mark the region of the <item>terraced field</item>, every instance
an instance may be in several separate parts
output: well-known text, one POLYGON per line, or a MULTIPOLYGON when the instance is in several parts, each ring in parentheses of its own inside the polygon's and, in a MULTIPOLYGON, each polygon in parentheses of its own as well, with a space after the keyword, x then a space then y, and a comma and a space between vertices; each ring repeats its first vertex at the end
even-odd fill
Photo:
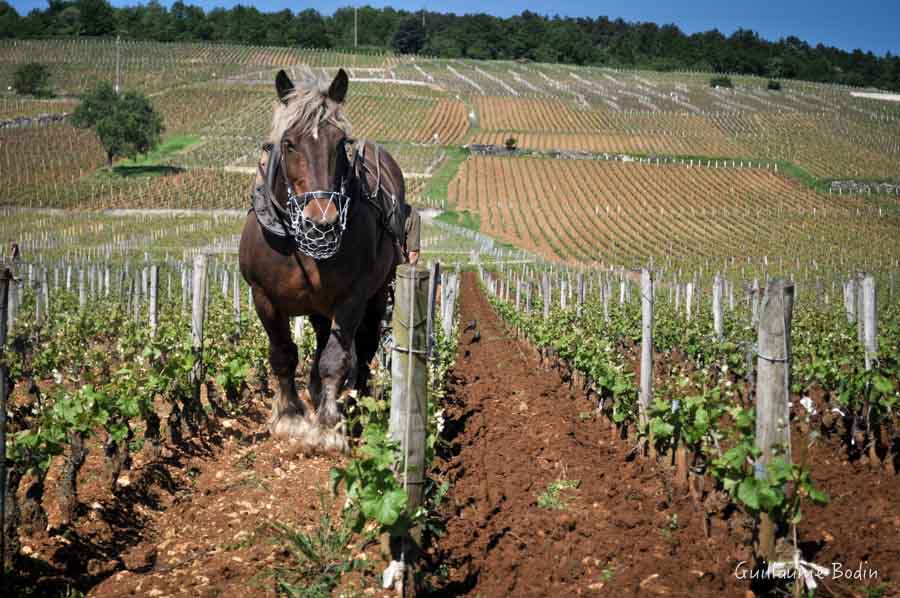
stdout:
POLYGON ((875 246, 883 256, 900 256, 900 202, 888 198, 880 204, 863 199, 817 193, 771 170, 694 164, 667 164, 588 160, 560 160, 529 158, 471 156, 463 165, 458 175, 451 183, 448 196, 458 209, 479 214, 482 230, 504 241, 534 251, 550 259, 637 265, 650 257, 684 259, 728 257, 786 259, 801 253, 824 264, 846 259, 861 264, 875 246))

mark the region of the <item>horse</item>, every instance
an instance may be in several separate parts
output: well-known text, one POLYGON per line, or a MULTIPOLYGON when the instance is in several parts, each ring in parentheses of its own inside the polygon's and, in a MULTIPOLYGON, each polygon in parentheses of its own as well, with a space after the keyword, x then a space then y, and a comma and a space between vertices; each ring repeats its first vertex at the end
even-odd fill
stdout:
POLYGON ((400 242, 386 223, 384 207, 374 197, 388 197, 401 213, 405 208, 405 184, 401 169, 387 151, 362 141, 363 148, 378 148, 365 152, 358 147, 352 163, 347 153, 351 128, 343 110, 350 79, 342 68, 330 83, 315 78, 310 71, 296 86, 283 70, 278 72, 266 173, 260 169, 257 179, 289 234, 279 236, 261 224, 257 208, 248 211, 239 245, 239 262, 242 276, 251 288, 255 310, 269 338, 269 364, 279 383, 268 424, 272 436, 296 438, 310 448, 346 451, 348 446, 338 401, 348 390, 366 391, 371 362, 380 342, 380 327, 389 298, 389 285, 402 258, 400 242), (299 397, 295 381, 299 350, 291 338, 290 317, 307 316, 315 332, 316 344, 304 400, 299 397))

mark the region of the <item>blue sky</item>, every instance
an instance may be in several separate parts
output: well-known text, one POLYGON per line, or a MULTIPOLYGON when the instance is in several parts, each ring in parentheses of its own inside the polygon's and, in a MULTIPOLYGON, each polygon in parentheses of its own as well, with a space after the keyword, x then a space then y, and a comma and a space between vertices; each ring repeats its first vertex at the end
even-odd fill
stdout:
MULTIPOLYGON (((717 28, 727 34, 740 27, 753 29, 769 40, 793 34, 813 44, 822 43, 850 50, 858 48, 881 55, 888 51, 900 55, 900 0, 854 0, 849 2, 836 0, 692 0, 688 2, 632 0, 609 0, 598 2, 579 0, 496 0, 489 2, 474 0, 444 0, 427 2, 423 0, 362 1, 358 5, 387 6, 415 11, 423 7, 431 11, 463 13, 486 12, 501 16, 509 16, 527 9, 540 14, 595 17, 601 15, 632 21, 649 21, 661 24, 674 23, 688 33, 717 28)), ((311 7, 328 14, 340 7, 354 4, 348 0, 324 0, 315 3, 280 0, 244 0, 242 4, 252 4, 264 12, 286 8, 296 11, 311 7)), ((46 0, 9 0, 23 14, 35 7, 46 7, 46 0)), ((230 6, 239 2, 215 0, 197 0, 189 3, 202 6, 207 9, 217 6, 230 6)), ((137 4, 135 0, 111 0, 118 6, 137 4)), ((162 0, 163 5, 171 4, 170 0, 162 0)))

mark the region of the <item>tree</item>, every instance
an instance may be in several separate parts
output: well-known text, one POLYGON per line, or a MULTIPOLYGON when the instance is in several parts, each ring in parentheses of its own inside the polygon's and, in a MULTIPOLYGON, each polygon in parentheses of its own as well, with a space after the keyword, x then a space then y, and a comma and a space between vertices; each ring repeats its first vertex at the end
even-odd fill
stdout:
POLYGON ((97 36, 112 34, 114 30, 114 14, 111 5, 105 0, 77 0, 76 5, 79 11, 84 35, 97 36))
POLYGON ((163 127, 162 118, 155 110, 149 100, 141 92, 129 91, 117 96, 111 83, 101 82, 82 96, 81 102, 73 114, 71 121, 74 126, 81 128, 94 128, 107 154, 107 166, 111 167, 114 157, 133 157, 140 153, 145 153, 153 149, 159 142, 163 127))
POLYGON ((426 32, 424 27, 418 17, 410 17, 403 21, 399 26, 393 38, 393 47, 399 52, 405 54, 418 54, 426 44, 426 32))
POLYGON ((27 63, 17 68, 14 73, 14 78, 13 87, 18 94, 25 95, 33 95, 39 97, 48 97, 52 95, 52 91, 50 87, 50 73, 49 69, 46 65, 38 63, 27 63))
POLYGON ((80 10, 75 5, 68 5, 55 16, 53 27, 53 33, 56 35, 66 35, 77 36, 81 34, 83 29, 80 10))
POLYGON ((0 39, 16 37, 19 33, 21 22, 21 18, 17 11, 8 3, 4 1, 0 1, 0 39))
POLYGON ((327 48, 331 47, 331 40, 328 35, 325 21, 321 15, 315 9, 305 9, 297 14, 293 21, 293 37, 296 43, 302 47, 315 48, 327 48))

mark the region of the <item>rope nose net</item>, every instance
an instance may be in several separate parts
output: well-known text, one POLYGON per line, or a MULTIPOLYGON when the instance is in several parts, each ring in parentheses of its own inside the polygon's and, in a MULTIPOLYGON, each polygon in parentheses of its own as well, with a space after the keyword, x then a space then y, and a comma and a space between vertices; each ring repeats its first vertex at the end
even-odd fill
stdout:
MULTIPOLYGON (((299 251, 317 260, 328 259, 338 252, 346 226, 350 198, 346 193, 346 181, 342 178, 340 191, 314 191, 296 195, 289 180, 282 150, 281 157, 281 169, 284 176, 288 196, 286 206, 289 217, 290 232, 294 239, 299 251), (323 222, 317 222, 303 213, 314 200, 323 222), (338 217, 332 222, 327 224, 327 212, 332 205, 335 209, 338 217)), ((341 150, 345 143, 341 142, 341 150)))

